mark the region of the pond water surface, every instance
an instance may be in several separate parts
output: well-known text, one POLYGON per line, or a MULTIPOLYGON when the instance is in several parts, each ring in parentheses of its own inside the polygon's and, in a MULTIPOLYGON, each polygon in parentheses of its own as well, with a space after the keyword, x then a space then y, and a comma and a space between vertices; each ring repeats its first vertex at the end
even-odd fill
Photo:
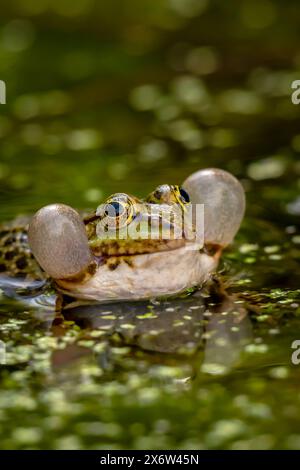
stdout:
POLYGON ((1 291, 0 338, 6 349, 6 359, 0 368, 0 447, 4 449, 90 449, 113 448, 257 449, 300 448, 300 366, 292 364, 292 343, 300 337, 300 131, 299 124, 300 108, 291 103, 291 81, 300 79, 299 32, 299 8, 296 1, 230 2, 156 1, 113 2, 104 6, 81 1, 79 11, 66 2, 53 1, 52 10, 34 10, 34 2, 14 2, 1 13, 0 71, 9 91, 6 105, 0 106, 0 222, 33 212, 46 203, 63 202, 81 209, 97 206, 102 199, 117 190, 143 196, 161 183, 180 183, 194 170, 214 166, 229 170, 241 180, 247 193, 247 214, 234 244, 223 255, 219 277, 227 292, 222 300, 206 290, 165 302, 105 305, 67 310, 63 321, 54 321, 51 297, 10 299, 1 291), (113 11, 125 4, 117 18, 113 11))

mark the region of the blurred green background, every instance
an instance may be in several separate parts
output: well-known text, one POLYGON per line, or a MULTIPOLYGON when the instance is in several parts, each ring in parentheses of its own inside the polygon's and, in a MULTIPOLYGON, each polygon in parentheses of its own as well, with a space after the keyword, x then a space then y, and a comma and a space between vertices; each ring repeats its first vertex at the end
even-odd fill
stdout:
MULTIPOLYGON (((247 216, 234 246, 225 255, 224 272, 233 292, 250 302, 254 339, 237 368, 216 377, 199 370, 201 356, 181 358, 113 347, 114 368, 106 375, 92 357, 58 371, 51 367, 51 353, 79 339, 78 325, 69 324, 63 342, 55 332, 45 331, 28 310, 4 300, 1 305, 1 336, 12 348, 9 366, 1 368, 0 414, 1 448, 249 448, 300 448, 299 416, 300 404, 298 368, 290 364, 290 345, 299 332, 300 188, 300 107, 291 103, 291 82, 300 78, 300 9, 298 0, 109 0, 13 0, 1 3, 0 34, 0 77, 7 85, 7 105, 0 105, 0 221, 7 220, 24 213, 31 213, 46 203, 63 202, 78 208, 95 207, 103 198, 118 190, 143 196, 160 183, 181 183, 193 170, 213 166, 227 169, 241 179, 247 193, 247 216)), ((102 345, 91 341, 84 346, 99 354, 102 345)))
POLYGON ((7 104, 0 108, 1 149, 0 154, 1 197, 7 204, 1 204, 1 218, 9 218, 19 212, 29 212, 48 202, 63 201, 79 207, 92 206, 111 192, 123 190, 143 195, 159 182, 181 182, 192 170, 208 166, 220 166, 243 178, 248 178, 247 189, 257 191, 263 181, 267 198, 280 177, 284 180, 299 176, 298 154, 300 147, 298 122, 299 108, 291 104, 291 82, 299 77, 300 59, 299 46, 299 9, 297 1, 269 1, 165 0, 95 1, 91 0, 33 1, 12 0, 9 4, 1 4, 0 77, 7 85, 7 104))

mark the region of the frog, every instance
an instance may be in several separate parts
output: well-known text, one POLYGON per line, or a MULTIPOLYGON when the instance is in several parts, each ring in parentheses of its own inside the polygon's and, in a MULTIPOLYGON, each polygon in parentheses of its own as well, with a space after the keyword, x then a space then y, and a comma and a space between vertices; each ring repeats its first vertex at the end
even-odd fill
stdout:
POLYGON ((36 294, 50 286, 60 298, 66 297, 88 302, 104 303, 136 301, 173 298, 187 292, 202 288, 216 271, 222 252, 233 240, 242 222, 245 210, 245 192, 240 182, 227 171, 214 168, 200 169, 187 177, 181 186, 177 185, 162 184, 143 199, 124 193, 113 194, 91 212, 82 214, 71 207, 61 203, 51 204, 41 208, 29 219, 15 221, 0 229, 0 284, 21 289, 27 288, 36 294), (195 209, 198 205, 203 209, 199 222, 195 209))

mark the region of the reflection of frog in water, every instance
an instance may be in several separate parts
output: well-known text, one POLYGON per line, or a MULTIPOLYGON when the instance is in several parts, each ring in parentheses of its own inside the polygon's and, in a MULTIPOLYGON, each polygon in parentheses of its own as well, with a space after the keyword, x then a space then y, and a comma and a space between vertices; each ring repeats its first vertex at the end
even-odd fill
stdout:
POLYGON ((193 352, 213 338, 213 336, 223 332, 230 335, 230 329, 237 324, 237 330, 233 329, 232 333, 238 333, 238 325, 242 324, 247 316, 245 309, 237 306, 232 298, 222 291, 216 283, 214 287, 214 305, 211 304, 212 298, 208 291, 207 296, 203 296, 199 291, 192 296, 186 298, 169 301, 163 301, 156 304, 139 303, 113 304, 105 307, 99 305, 84 307, 76 307, 64 312, 65 318, 74 320, 83 327, 102 329, 110 335, 117 333, 124 343, 138 345, 143 349, 167 353, 182 352, 193 352), (218 289, 216 296, 216 285, 218 289))
POLYGON ((183 184, 184 190, 177 186, 161 185, 143 201, 122 193, 111 196, 98 211, 82 219, 76 211, 69 207, 59 204, 47 206, 39 211, 30 222, 28 243, 26 226, 3 229, 0 234, 0 271, 7 279, 1 284, 7 287, 17 285, 22 288, 32 287, 36 291, 50 279, 57 292, 61 292, 78 299, 94 300, 98 302, 113 302, 159 298, 177 295, 196 286, 202 286, 216 268, 223 248, 232 241, 243 217, 245 204, 243 189, 238 181, 231 175, 221 170, 201 170, 190 176, 183 184), (189 227, 182 227, 182 216, 191 204, 204 204, 204 238, 200 245, 197 235, 198 228, 191 218, 189 227), (142 236, 151 224, 159 228, 156 238, 142 236), (118 237, 125 227, 129 235, 125 239, 118 237), (139 223, 140 230, 132 236, 132 227, 139 223))
MULTIPOLYGON (((211 373, 222 373, 228 371, 237 364, 244 346, 251 341, 252 332, 251 323, 246 310, 223 290, 218 281, 214 281, 205 292, 198 291, 188 297, 169 301, 167 300, 150 304, 146 302, 132 302, 106 305, 68 306, 64 312, 64 318, 75 322, 82 329, 84 339, 108 344, 105 350, 109 353, 110 345, 137 347, 147 352, 162 353, 161 362, 167 357, 178 356, 182 357, 194 355, 201 349, 204 353, 201 370, 211 373), (99 340, 95 339, 99 332, 99 340)), ((61 366, 66 365, 82 355, 89 354, 88 350, 74 344, 65 350, 56 352, 54 356, 54 363, 61 366)), ((54 328, 59 333, 59 323, 54 328)), ((103 364, 103 356, 100 363, 103 364)))

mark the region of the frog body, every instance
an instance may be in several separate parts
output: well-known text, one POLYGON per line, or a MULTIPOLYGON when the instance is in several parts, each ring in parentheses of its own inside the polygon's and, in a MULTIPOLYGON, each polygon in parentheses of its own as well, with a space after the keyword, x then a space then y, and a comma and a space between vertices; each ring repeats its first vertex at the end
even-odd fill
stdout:
POLYGON ((102 302, 130 301, 170 297, 204 284, 216 269, 223 249, 233 238, 241 222, 245 209, 244 193, 240 184, 233 176, 221 170, 201 170, 187 179, 182 188, 175 185, 161 185, 143 200, 123 193, 118 193, 111 196, 92 213, 83 216, 71 208, 62 204, 53 204, 40 209, 30 221, 24 219, 0 230, 0 279, 16 279, 28 286, 40 285, 44 286, 50 282, 57 292, 79 299, 102 302), (204 205, 204 218, 200 227, 191 210, 193 204, 204 205), (203 238, 197 235, 202 228, 203 238))

